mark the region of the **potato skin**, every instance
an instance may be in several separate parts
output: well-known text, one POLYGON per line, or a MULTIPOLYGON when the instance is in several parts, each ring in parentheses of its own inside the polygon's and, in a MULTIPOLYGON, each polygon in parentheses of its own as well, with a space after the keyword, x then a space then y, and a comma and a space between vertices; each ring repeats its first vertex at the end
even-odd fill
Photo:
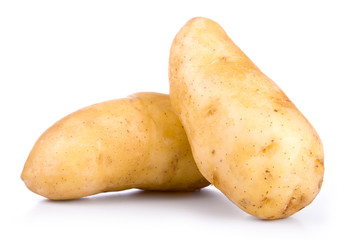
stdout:
POLYGON ((25 164, 21 177, 30 190, 45 197, 56 200, 73 199, 108 191, 116 191, 133 188, 160 191, 192 191, 210 185, 199 172, 193 158, 186 135, 180 122, 172 110, 168 95, 156 93, 137 93, 126 98, 99 103, 82 109, 67 116, 56 123, 42 134, 34 146, 25 164))
POLYGON ((313 127, 275 83, 260 71, 250 59, 237 47, 218 24, 206 18, 193 18, 176 35, 171 48, 169 66, 170 92, 171 102, 185 129, 198 167, 205 178, 223 192, 228 198, 245 211, 259 218, 266 219, 274 219, 283 218, 291 215, 308 205, 317 195, 321 187, 324 171, 324 155, 321 140, 313 127))

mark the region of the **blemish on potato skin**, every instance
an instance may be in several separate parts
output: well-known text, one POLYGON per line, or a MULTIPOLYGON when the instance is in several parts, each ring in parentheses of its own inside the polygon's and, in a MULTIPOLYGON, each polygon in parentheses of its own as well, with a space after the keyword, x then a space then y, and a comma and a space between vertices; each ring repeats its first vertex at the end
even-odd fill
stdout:
POLYGON ((318 183, 318 190, 320 190, 322 186, 323 180, 324 179, 320 179, 318 183))
POLYGON ((215 186, 219 186, 220 183, 219 180, 218 176, 215 170, 212 177, 213 181, 212 184, 215 186))
POLYGON ((211 116, 215 114, 214 113, 218 110, 214 109, 216 108, 212 108, 208 110, 207 115, 207 116, 211 116))
POLYGON ((307 199, 306 194, 302 192, 299 188, 295 188, 297 189, 294 189, 292 195, 287 203, 284 207, 282 213, 283 215, 288 216, 292 214, 293 213, 298 211, 306 206, 306 203, 307 199))
POLYGON ((314 171, 318 173, 320 173, 324 171, 324 164, 322 159, 315 159, 314 167, 314 171))
POLYGON ((264 197, 261 201, 260 205, 258 207, 259 209, 263 207, 265 205, 269 203, 270 199, 268 197, 264 197))
POLYGON ((323 166, 324 161, 322 160, 324 159, 318 159, 317 157, 316 162, 316 164, 319 166, 323 166))
POLYGON ((267 145, 268 146, 265 146, 262 150, 263 153, 266 153, 266 151, 269 151, 275 148, 276 147, 276 143, 275 145, 274 140, 272 140, 272 143, 267 145))
POLYGON ((264 173, 264 180, 272 179, 273 177, 270 171, 271 170, 266 169, 264 173))
POLYGON ((246 199, 247 198, 243 198, 239 201, 239 205, 243 207, 245 209, 247 209, 251 204, 250 200, 246 199))

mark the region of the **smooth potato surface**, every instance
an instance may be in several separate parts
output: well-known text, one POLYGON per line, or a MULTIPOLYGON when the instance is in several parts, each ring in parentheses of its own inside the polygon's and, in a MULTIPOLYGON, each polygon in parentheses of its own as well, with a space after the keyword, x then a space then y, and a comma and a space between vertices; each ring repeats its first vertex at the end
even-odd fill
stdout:
POLYGON ((161 191, 190 191, 204 187, 209 184, 199 172, 193 159, 186 135, 180 122, 172 110, 168 95, 155 93, 138 93, 123 99, 109 101, 89 106, 71 114, 56 123, 41 135, 34 146, 25 164, 21 177, 30 190, 45 197, 57 200, 78 198, 102 192, 123 190, 133 188, 161 191))
POLYGON ((324 168, 323 147, 318 135, 312 126, 276 84, 259 70, 251 60, 237 47, 218 24, 206 18, 194 18, 183 27, 176 36, 171 47, 169 67, 170 95, 173 106, 186 131, 192 150, 194 158, 202 174, 240 208, 253 215, 265 219, 276 219, 292 215, 312 202, 320 190, 323 178, 324 168))

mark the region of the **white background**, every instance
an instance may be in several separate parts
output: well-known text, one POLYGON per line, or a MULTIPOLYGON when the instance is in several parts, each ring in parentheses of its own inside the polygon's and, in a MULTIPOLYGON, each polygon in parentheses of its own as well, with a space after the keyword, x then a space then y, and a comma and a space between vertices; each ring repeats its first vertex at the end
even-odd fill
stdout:
POLYGON ((163 239, 248 239, 327 238, 339 234, 347 235, 345 230, 347 219, 347 177, 348 158, 346 152, 348 148, 347 130, 348 42, 348 7, 341 1, 258 1, 69 1, 0 1, 0 157, 1 161, 0 176, 1 192, 0 203, 1 234, 30 239, 124 239, 128 238, 163 239), (261 69, 279 85, 315 127, 322 139, 325 150, 325 175, 322 191, 311 205, 289 218, 275 221, 262 221, 244 213, 213 187, 192 193, 148 193, 135 190, 104 194, 73 201, 59 202, 50 201, 29 191, 20 179, 20 174, 25 161, 34 143, 43 131, 59 119, 82 107, 106 100, 124 97, 135 92, 144 91, 169 92, 167 75, 169 48, 176 33, 189 19, 196 16, 209 17, 222 25, 233 40, 261 69))

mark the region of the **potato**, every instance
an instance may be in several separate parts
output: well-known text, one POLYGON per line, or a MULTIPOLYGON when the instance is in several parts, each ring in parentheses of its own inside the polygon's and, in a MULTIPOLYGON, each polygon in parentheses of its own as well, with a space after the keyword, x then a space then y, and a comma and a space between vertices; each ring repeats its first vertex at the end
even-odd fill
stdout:
POLYGON ((174 110, 178 115, 186 131, 194 157, 199 169, 205 178, 219 189, 232 201, 246 212, 262 219, 276 219, 290 216, 311 203, 318 193, 322 185, 324 169, 323 162, 323 147, 317 132, 277 85, 257 68, 254 64, 232 41, 218 24, 206 18, 193 18, 177 34, 171 47, 169 67, 170 89, 170 97, 174 110))
POLYGON ((192 191, 210 185, 199 172, 193 158, 187 138, 182 126, 172 110, 168 95, 155 93, 138 93, 123 99, 109 101, 93 105, 82 109, 67 116, 50 127, 36 142, 25 164, 21 177, 30 190, 47 198, 58 200, 78 198, 102 192, 115 191, 133 188, 158 191, 192 191))

